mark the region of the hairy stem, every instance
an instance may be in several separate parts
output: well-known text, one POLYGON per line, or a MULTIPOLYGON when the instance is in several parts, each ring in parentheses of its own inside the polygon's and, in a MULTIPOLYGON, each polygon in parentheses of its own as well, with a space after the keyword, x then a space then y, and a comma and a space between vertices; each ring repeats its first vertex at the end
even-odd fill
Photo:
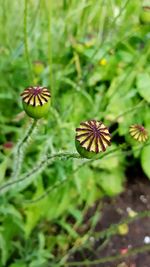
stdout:
MULTIPOLYGON (((86 234, 86 238, 85 242, 81 245, 80 246, 80 250, 86 249, 90 250, 90 243, 89 241, 91 236, 95 238, 95 240, 102 239, 104 239, 104 242, 97 248, 98 250, 99 251, 105 247, 108 243, 111 237, 114 235, 118 233, 118 229, 119 225, 126 223, 127 224, 131 223, 135 221, 146 217, 150 217, 150 211, 146 210, 144 211, 138 212, 138 214, 137 215, 133 217, 129 217, 129 216, 122 220, 117 223, 111 225, 106 229, 102 231, 98 232, 95 233, 91 231, 91 228, 86 234)), ((76 251, 80 251, 78 247, 72 247, 67 253, 61 260, 60 263, 63 264, 67 261, 72 254, 76 253, 76 251)))
MULTIPOLYGON (((52 191, 60 186, 61 186, 66 182, 67 182, 69 178, 64 179, 63 181, 59 181, 54 184, 54 185, 49 187, 42 195, 37 198, 33 200, 28 200, 24 201, 24 203, 31 204, 33 204, 39 201, 40 201, 49 195, 52 191)), ((107 152, 104 155, 103 153, 99 159, 95 159, 87 160, 79 165, 73 172, 72 174, 76 173, 77 171, 85 165, 93 162, 93 161, 101 159, 108 156, 113 156, 115 152, 116 152, 120 149, 116 148, 112 150, 107 152)), ((126 155, 130 155, 134 152, 131 150, 122 152, 122 151, 121 149, 120 153, 124 153, 126 155)), ((141 146, 139 147, 138 147, 133 151, 136 151, 141 150, 141 146)), ((146 145, 150 145, 150 143, 146 143, 148 144, 145 144, 142 148, 146 146, 146 145)))
POLYGON ((110 256, 106 257, 91 261, 90 260, 74 262, 69 262, 64 264, 64 266, 87 266, 91 265, 89 266, 96 265, 102 263, 112 262, 129 257, 130 256, 136 255, 140 253, 143 253, 147 251, 150 251, 150 245, 143 245, 145 246, 135 248, 130 250, 129 251, 129 252, 124 255, 120 254, 118 254, 114 256, 110 256))
POLYGON ((25 134, 18 144, 16 148, 15 154, 14 157, 14 165, 13 169, 12 178, 17 179, 18 175, 19 175, 21 170, 22 164, 24 157, 24 149, 25 147, 28 143, 29 138, 31 137, 34 131, 37 124, 37 120, 33 120, 30 126, 27 130, 25 134))
MULTIPOLYGON (((73 153, 61 152, 52 155, 48 155, 43 159, 30 171, 26 173, 19 179, 11 181, 5 184, 0 187, 0 191, 3 191, 3 193, 9 191, 9 187, 20 182, 22 182, 30 178, 34 175, 35 178, 37 174, 42 172, 45 168, 45 167, 49 165, 53 159, 57 158, 61 158, 60 159, 65 157, 66 159, 73 158, 80 159, 84 159, 77 153, 73 153)), ((87 160, 82 164, 75 169, 74 172, 78 171, 78 169, 82 167, 88 163, 88 164, 96 160, 102 159, 104 157, 108 156, 121 149, 116 148, 107 152, 104 155, 103 153, 99 159, 95 159, 87 160)), ((129 155, 133 153, 133 151, 132 150, 126 151, 122 151, 122 149, 120 153, 124 153, 127 155, 129 155)), ((146 143, 148 144, 143 145, 143 147, 150 145, 150 143, 146 143)), ((140 148, 138 147, 134 150, 138 150, 141 149, 141 145, 140 148)), ((52 191, 49 188, 48 193, 52 191)), ((47 195, 47 191, 44 195, 45 196, 47 195)), ((61 184, 60 182, 56 187, 61 184)), ((64 182, 68 179, 66 179, 62 182, 64 182)), ((33 181, 31 180, 30 180, 29 183, 33 181)), ((42 196, 41 196, 40 199, 44 197, 42 196)), ((54 186, 55 188, 55 185, 54 186)))
POLYGON ((28 179, 32 176, 34 175, 34 176, 41 172, 44 168, 50 164, 51 160, 55 159, 56 158, 60 158, 65 157, 66 159, 73 158, 81 158, 79 154, 77 153, 69 153, 62 152, 51 155, 48 155, 37 164, 32 170, 28 172, 19 179, 11 181, 7 183, 0 187, 0 191, 3 191, 3 193, 9 191, 9 189, 12 185, 17 184, 21 182, 23 182, 28 179))
MULTIPOLYGON (((62 185, 66 182, 67 182, 69 178, 68 177, 62 181, 60 181, 56 182, 53 186, 49 187, 42 195, 37 198, 33 200, 26 200, 25 203, 29 204, 33 204, 43 199, 48 196, 50 192, 51 192, 55 189, 62 185)), ((113 150, 112 150, 106 153, 107 154, 102 154, 100 158, 101 160, 104 156, 105 157, 111 153, 112 153, 117 150, 115 149, 113 150)), ((78 167, 73 171, 72 175, 79 170, 80 166, 78 167)), ((88 163, 92 161, 95 161, 93 160, 88 160, 87 158, 86 162, 82 163, 85 164, 83 163, 88 163)), ((80 155, 79 158, 81 158, 80 155)), ((82 164, 81 167, 83 166, 82 164)))

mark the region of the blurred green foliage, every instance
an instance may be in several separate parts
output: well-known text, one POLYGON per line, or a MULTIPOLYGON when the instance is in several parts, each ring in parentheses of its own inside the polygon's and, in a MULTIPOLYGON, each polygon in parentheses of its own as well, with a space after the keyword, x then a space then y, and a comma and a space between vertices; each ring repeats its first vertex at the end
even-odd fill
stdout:
POLYGON ((135 158, 141 160, 142 166, 146 174, 150 178, 149 166, 150 146, 136 151, 137 143, 131 139, 128 133, 129 125, 136 123, 142 124, 150 131, 150 115, 149 111, 150 95, 150 38, 149 25, 140 24, 141 0, 79 0, 36 0, 20 1, 0 0, 0 56, 1 60, 0 69, 0 105, 1 109, 0 118, 0 181, 1 185, 10 178, 13 163, 12 149, 7 148, 9 142, 14 146, 30 123, 30 119, 23 114, 19 95, 26 86, 39 84, 49 87, 52 93, 52 108, 46 119, 41 121, 33 141, 29 144, 23 167, 23 173, 27 172, 40 159, 48 152, 53 153, 64 150, 75 152, 74 141, 75 129, 81 121, 93 118, 104 121, 112 131, 112 148, 116 148, 119 144, 126 143, 126 147, 131 149, 130 158, 126 157, 126 149, 107 158, 81 166, 79 160, 59 160, 54 162, 34 179, 32 183, 16 193, 11 192, 0 197, 0 267, 33 267, 64 266, 60 263, 67 253, 68 249, 76 244, 82 244, 84 239, 77 231, 78 227, 82 225, 87 208, 104 195, 113 196, 122 191, 125 178, 124 172, 126 167, 134 163, 135 158), (58 180, 61 184, 44 198, 32 204, 26 201, 31 201, 41 196, 47 188, 52 187, 58 180))

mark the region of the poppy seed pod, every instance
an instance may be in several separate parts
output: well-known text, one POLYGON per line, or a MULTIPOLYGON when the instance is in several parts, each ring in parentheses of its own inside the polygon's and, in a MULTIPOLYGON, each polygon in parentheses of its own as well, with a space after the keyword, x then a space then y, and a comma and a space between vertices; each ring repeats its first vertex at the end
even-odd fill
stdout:
POLYGON ((111 144, 110 140, 111 138, 108 128, 100 121, 92 120, 91 120, 84 122, 80 123, 80 127, 78 128, 76 128, 76 136, 75 140, 76 148, 78 152, 82 157, 87 158, 98 158, 100 152, 104 152, 106 150, 107 146, 110 146, 111 144))
POLYGON ((138 124, 134 125, 131 125, 129 131, 130 135, 136 140, 140 142, 145 142, 148 138, 148 133, 146 129, 141 125, 137 125, 138 124))
POLYGON ((150 24, 150 6, 143 6, 142 9, 140 16, 140 20, 142 24, 150 24))
POLYGON ((48 113, 51 101, 51 95, 49 91, 46 87, 37 86, 35 87, 31 86, 27 88, 26 88, 22 94, 21 95, 22 99, 23 107, 28 116, 33 117, 31 118, 39 119, 43 117, 48 113))

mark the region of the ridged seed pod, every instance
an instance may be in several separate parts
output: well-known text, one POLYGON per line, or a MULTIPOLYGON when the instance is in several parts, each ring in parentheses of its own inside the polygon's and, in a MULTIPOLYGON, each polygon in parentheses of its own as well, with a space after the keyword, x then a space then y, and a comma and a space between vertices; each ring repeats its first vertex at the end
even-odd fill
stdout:
POLYGON ((143 6, 142 9, 140 16, 140 20, 142 24, 150 24, 150 6, 143 6))
POLYGON ((45 116, 48 112, 50 107, 51 99, 51 95, 49 91, 46 87, 37 86, 35 87, 31 86, 27 88, 26 88, 22 94, 21 94, 23 106, 25 111, 27 114, 29 116, 36 119, 39 119, 45 116))
POLYGON ((140 142, 145 142, 148 138, 148 133, 146 129, 141 125, 136 124, 131 126, 130 127, 129 132, 132 137, 136 140, 140 142))
POLYGON ((80 127, 78 128, 76 128, 76 135, 75 140, 76 148, 80 155, 85 158, 98 158, 100 152, 104 152, 106 150, 107 146, 110 146, 111 144, 110 140, 111 138, 108 128, 100 121, 92 120, 88 120, 90 121, 82 122, 80 123, 80 127))

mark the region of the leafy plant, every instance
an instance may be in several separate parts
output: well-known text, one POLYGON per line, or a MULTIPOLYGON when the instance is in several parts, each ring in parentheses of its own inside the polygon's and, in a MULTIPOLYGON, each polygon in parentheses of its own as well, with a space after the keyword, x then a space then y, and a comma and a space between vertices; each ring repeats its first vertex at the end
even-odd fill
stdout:
MULTIPOLYGON (((141 1, 123 1, 119 0, 105 1, 99 0, 79 1, 75 0, 53 1, 26 1, 1 1, 0 32, 2 42, 0 47, 1 61, 0 105, 2 111, 0 115, 0 139, 1 145, 0 162, 0 223, 0 266, 19 267, 29 266, 46 267, 50 261, 54 267, 65 263, 67 251, 71 248, 78 247, 88 240, 88 233, 83 236, 79 234, 78 229, 83 223, 87 209, 97 200, 106 195, 113 196, 121 192, 125 182, 124 169, 138 158, 146 175, 150 178, 149 169, 149 158, 150 148, 149 143, 139 144, 129 135, 129 127, 133 124, 143 125, 150 133, 149 122, 149 77, 150 73, 149 66, 150 53, 149 26, 140 22, 141 6, 141 1), (100 153, 99 159, 83 159, 75 150, 75 128, 79 126, 79 122, 94 119, 110 126, 112 145, 105 153, 100 153), (36 123, 25 116, 19 97, 23 90, 31 85, 35 87, 39 85, 49 87, 52 95, 52 106, 45 118, 36 123)), ((93 219, 93 225, 99 215, 99 209, 93 219)))

